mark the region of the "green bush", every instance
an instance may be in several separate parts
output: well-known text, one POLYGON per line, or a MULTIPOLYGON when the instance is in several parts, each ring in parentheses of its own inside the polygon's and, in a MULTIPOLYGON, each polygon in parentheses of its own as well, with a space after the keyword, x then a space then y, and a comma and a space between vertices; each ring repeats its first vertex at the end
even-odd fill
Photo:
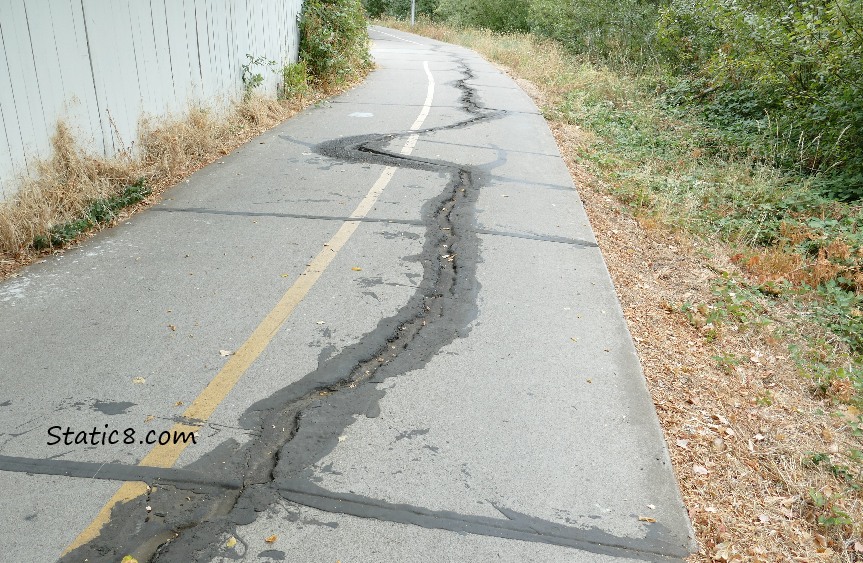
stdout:
POLYGON ((634 65, 641 66, 655 58, 657 31, 656 24, 658 16, 657 2, 638 0, 585 0, 573 1, 551 0, 532 0, 530 4, 529 22, 530 29, 533 33, 558 40, 566 47, 575 53, 588 55, 593 61, 628 67, 634 65))
POLYGON ((451 24, 486 29, 497 32, 526 32, 530 30, 529 17, 531 2, 523 0, 440 0, 440 4, 435 13, 437 17, 446 21, 451 24))
POLYGON ((310 79, 325 88, 342 84, 372 66, 368 44, 367 23, 360 0, 305 0, 300 20, 300 60, 305 63, 310 79))
POLYGON ((706 117, 744 138, 749 134, 756 156, 783 168, 817 175, 814 185, 833 197, 852 199, 863 197, 863 25, 859 0, 801 0, 788 6, 765 0, 673 0, 661 13, 659 32, 662 51, 670 69, 684 80, 680 83, 691 88, 685 101, 699 103, 706 117))
POLYGON ((301 98, 308 94, 310 90, 308 68, 306 61, 302 60, 300 62, 285 65, 282 69, 282 86, 281 97, 286 98, 298 97, 301 98))
MULTIPOLYGON (((592 62, 663 83, 665 108, 698 113, 715 133, 705 148, 710 153, 743 156, 803 177, 813 191, 839 200, 863 199, 863 11, 860 0, 796 0, 788 5, 774 0, 417 0, 417 12, 453 25, 483 28, 498 32, 525 31, 556 40, 573 52, 585 56, 592 62)), ((410 0, 365 0, 369 14, 405 17, 409 12, 410 0)))
MULTIPOLYGON (((410 16, 411 4, 411 0, 363 0, 363 5, 370 17, 377 18, 384 16, 389 16, 401 19, 408 19, 410 16)), ((431 19, 436 17, 435 13, 439 4, 439 0, 416 0, 415 7, 415 16, 418 17, 422 16, 431 19)))
POLYGON ((386 14, 386 4, 385 0, 363 0, 362 4, 368 16, 372 18, 380 18, 386 14))

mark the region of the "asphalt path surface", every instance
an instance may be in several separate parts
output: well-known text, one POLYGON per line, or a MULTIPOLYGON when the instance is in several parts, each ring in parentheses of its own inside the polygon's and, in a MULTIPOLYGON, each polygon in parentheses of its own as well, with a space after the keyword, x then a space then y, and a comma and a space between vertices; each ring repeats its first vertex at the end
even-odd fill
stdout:
POLYGON ((678 560, 694 545, 657 419, 611 282, 576 190, 542 116, 528 96, 505 74, 472 51, 397 31, 372 28, 377 70, 359 87, 293 118, 198 172, 165 194, 163 202, 75 248, 30 267, 0 285, 0 543, 3 561, 118 561, 129 554, 141 561, 542 561, 678 560))

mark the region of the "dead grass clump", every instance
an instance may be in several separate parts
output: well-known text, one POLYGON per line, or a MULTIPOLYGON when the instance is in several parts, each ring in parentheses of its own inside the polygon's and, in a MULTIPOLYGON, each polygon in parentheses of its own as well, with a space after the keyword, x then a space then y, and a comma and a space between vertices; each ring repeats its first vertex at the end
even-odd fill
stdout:
POLYGON ((155 121, 147 117, 140 123, 140 159, 147 169, 148 177, 173 177, 193 167, 213 153, 223 144, 221 127, 218 119, 205 109, 192 109, 186 118, 166 121, 155 121))
POLYGON ((8 256, 19 256, 26 251, 35 237, 48 232, 53 225, 78 217, 91 201, 113 195, 116 186, 131 183, 135 173, 135 165, 124 155, 111 159, 97 158, 82 149, 65 123, 59 122, 51 140, 52 157, 37 163, 34 176, 22 180, 20 187, 11 201, 0 204, 0 254, 8 256))
POLYGON ((788 281, 799 284, 805 276, 804 262, 801 256, 784 247, 766 249, 762 252, 756 252, 744 258, 743 254, 737 254, 732 258, 739 264, 760 283, 788 281))
MULTIPOLYGON (((149 192, 156 195, 183 177, 233 150, 238 146, 325 97, 351 88, 363 79, 368 68, 336 89, 314 90, 290 99, 271 99, 249 95, 223 112, 194 106, 182 117, 142 118, 134 151, 125 151, 113 158, 98 156, 85 150, 65 123, 59 121, 52 142, 52 156, 36 164, 33 176, 21 179, 14 197, 0 203, 0 280, 41 254, 34 246, 34 240, 50 240, 51 230, 68 223, 80 220, 94 202, 121 195, 127 187, 143 179, 149 192)), ((99 222, 88 221, 87 228, 105 226, 99 222)))
POLYGON ((142 120, 139 136, 141 151, 139 164, 145 177, 152 179, 167 178, 176 179, 229 152, 240 144, 295 114, 304 106, 285 100, 278 100, 251 96, 237 103, 227 112, 219 113, 206 108, 193 108, 182 118, 153 120, 149 118, 142 120))
POLYGON ((857 270, 854 264, 847 264, 852 255, 852 249, 841 240, 837 239, 818 250, 815 258, 804 257, 792 246, 785 244, 749 252, 745 255, 740 252, 731 257, 755 282, 761 284, 773 282, 789 282, 795 286, 807 285, 811 287, 817 287, 824 283, 841 278, 843 282, 859 292, 863 286, 863 274, 857 270))

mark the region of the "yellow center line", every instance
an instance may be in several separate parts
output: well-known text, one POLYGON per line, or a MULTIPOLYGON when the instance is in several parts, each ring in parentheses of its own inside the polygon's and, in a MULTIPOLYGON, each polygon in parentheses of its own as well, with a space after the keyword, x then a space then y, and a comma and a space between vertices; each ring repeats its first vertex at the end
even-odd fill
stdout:
MULTIPOLYGON (((371 210, 395 173, 396 167, 386 167, 361 202, 333 236, 247 339, 182 414, 187 420, 206 422, 244 374, 266 348, 284 323, 310 290, 359 226, 360 222, 371 210)), ((105 524, 109 521, 111 512, 118 503, 126 502, 147 493, 147 485, 142 482, 124 482, 91 522, 64 551, 64 555, 96 538, 105 524)), ((188 445, 184 442, 179 444, 156 445, 140 460, 139 465, 165 468, 172 467, 188 445)), ((424 69, 429 80, 428 92, 423 109, 410 130, 418 129, 429 113, 433 97, 434 83, 428 64, 424 61, 424 69)), ((170 431, 172 436, 177 432, 195 432, 201 429, 199 425, 176 423, 170 431)), ((411 135, 401 153, 410 155, 417 142, 416 135, 411 135)))

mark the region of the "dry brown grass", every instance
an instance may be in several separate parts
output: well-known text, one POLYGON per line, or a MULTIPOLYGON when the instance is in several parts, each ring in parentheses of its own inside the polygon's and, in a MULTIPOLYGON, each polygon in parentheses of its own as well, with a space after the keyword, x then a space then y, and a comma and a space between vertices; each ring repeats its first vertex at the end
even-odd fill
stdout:
POLYGON ((841 277, 858 292, 863 291, 863 273, 852 261, 849 266, 852 249, 840 239, 834 239, 827 245, 819 249, 816 256, 806 259, 788 245, 783 244, 745 254, 739 253, 733 256, 734 261, 740 265, 750 278, 758 283, 789 282, 796 286, 806 285, 813 287, 841 277))
POLYGON ((789 344, 806 349, 806 338, 822 333, 786 303, 756 292, 740 306, 757 313, 747 322, 726 321, 720 328, 708 325, 706 316, 727 304, 714 292, 717 284, 753 273, 767 281, 782 278, 799 282, 831 274, 823 269, 848 251, 840 244, 832 245, 809 263, 780 249, 744 257, 726 245, 694 238, 663 213, 637 213, 632 210, 650 208, 650 202, 621 201, 613 194, 627 191, 610 184, 612 175, 601 178, 595 168, 586 166, 584 156, 603 140, 587 128, 559 118, 554 106, 565 98, 578 100, 584 88, 616 105, 631 103, 629 88, 619 77, 569 59, 557 46, 525 36, 500 36, 472 30, 461 31, 423 23, 412 29, 395 21, 386 24, 472 48, 503 66, 544 109, 563 156, 576 183, 615 284, 637 348, 700 549, 690 561, 863 561, 863 498, 842 479, 811 460, 817 452, 832 463, 853 465, 845 455, 862 444, 848 429, 861 413, 841 400, 852 395, 848 380, 837 380, 820 392, 789 353, 789 344), (831 508, 848 514, 853 524, 824 525, 817 520, 831 515, 831 508), (683 303, 693 304, 694 312, 687 316, 683 303))
POLYGON ((681 243, 681 232, 670 232, 650 221, 640 221, 608 194, 602 182, 581 170, 568 145, 562 145, 621 300, 661 422, 676 473, 701 549, 692 561, 838 561, 851 559, 863 511, 859 494, 835 500, 835 506, 855 518, 859 524, 826 529, 816 519, 825 512, 813 505, 809 490, 817 491, 829 498, 848 489, 832 475, 808 463, 813 453, 830 452, 835 457, 860 445, 848 432, 847 425, 858 414, 852 406, 835 409, 848 416, 836 418, 823 413, 833 410, 830 399, 814 395, 811 382, 801 377, 797 366, 788 354, 788 336, 775 333, 777 327, 795 327, 792 311, 776 311, 772 324, 761 330, 732 325, 715 340, 705 338, 704 327, 690 321, 679 311, 682 301, 712 305, 716 300, 710 288, 719 271, 735 271, 727 247, 711 246, 711 261, 699 255, 700 242, 681 243), (723 368, 716 357, 735 357, 740 362, 723 368))
POLYGON ((35 236, 46 232, 54 224, 70 220, 80 215, 89 201, 112 194, 116 188, 130 182, 134 172, 134 167, 128 158, 98 159, 82 152, 68 127, 60 122, 51 141, 53 152, 51 159, 37 163, 35 176, 21 180, 21 186, 16 195, 11 201, 0 206, 0 257, 10 262, 24 254, 35 236))
POLYGON ((36 251, 32 246, 35 237, 46 235, 52 227, 79 218, 91 202, 117 194, 142 177, 152 191, 150 197, 143 203, 124 211, 124 216, 157 200, 162 191, 186 176, 325 97, 353 87, 362 77, 358 78, 335 91, 317 91, 298 99, 276 100, 253 96, 234 104, 228 111, 218 112, 202 108, 191 108, 185 116, 172 118, 142 118, 134 154, 126 152, 107 158, 86 152, 65 123, 59 122, 52 140, 52 157, 36 164, 33 176, 20 179, 19 189, 11 199, 0 203, 0 280, 49 251, 36 251))

